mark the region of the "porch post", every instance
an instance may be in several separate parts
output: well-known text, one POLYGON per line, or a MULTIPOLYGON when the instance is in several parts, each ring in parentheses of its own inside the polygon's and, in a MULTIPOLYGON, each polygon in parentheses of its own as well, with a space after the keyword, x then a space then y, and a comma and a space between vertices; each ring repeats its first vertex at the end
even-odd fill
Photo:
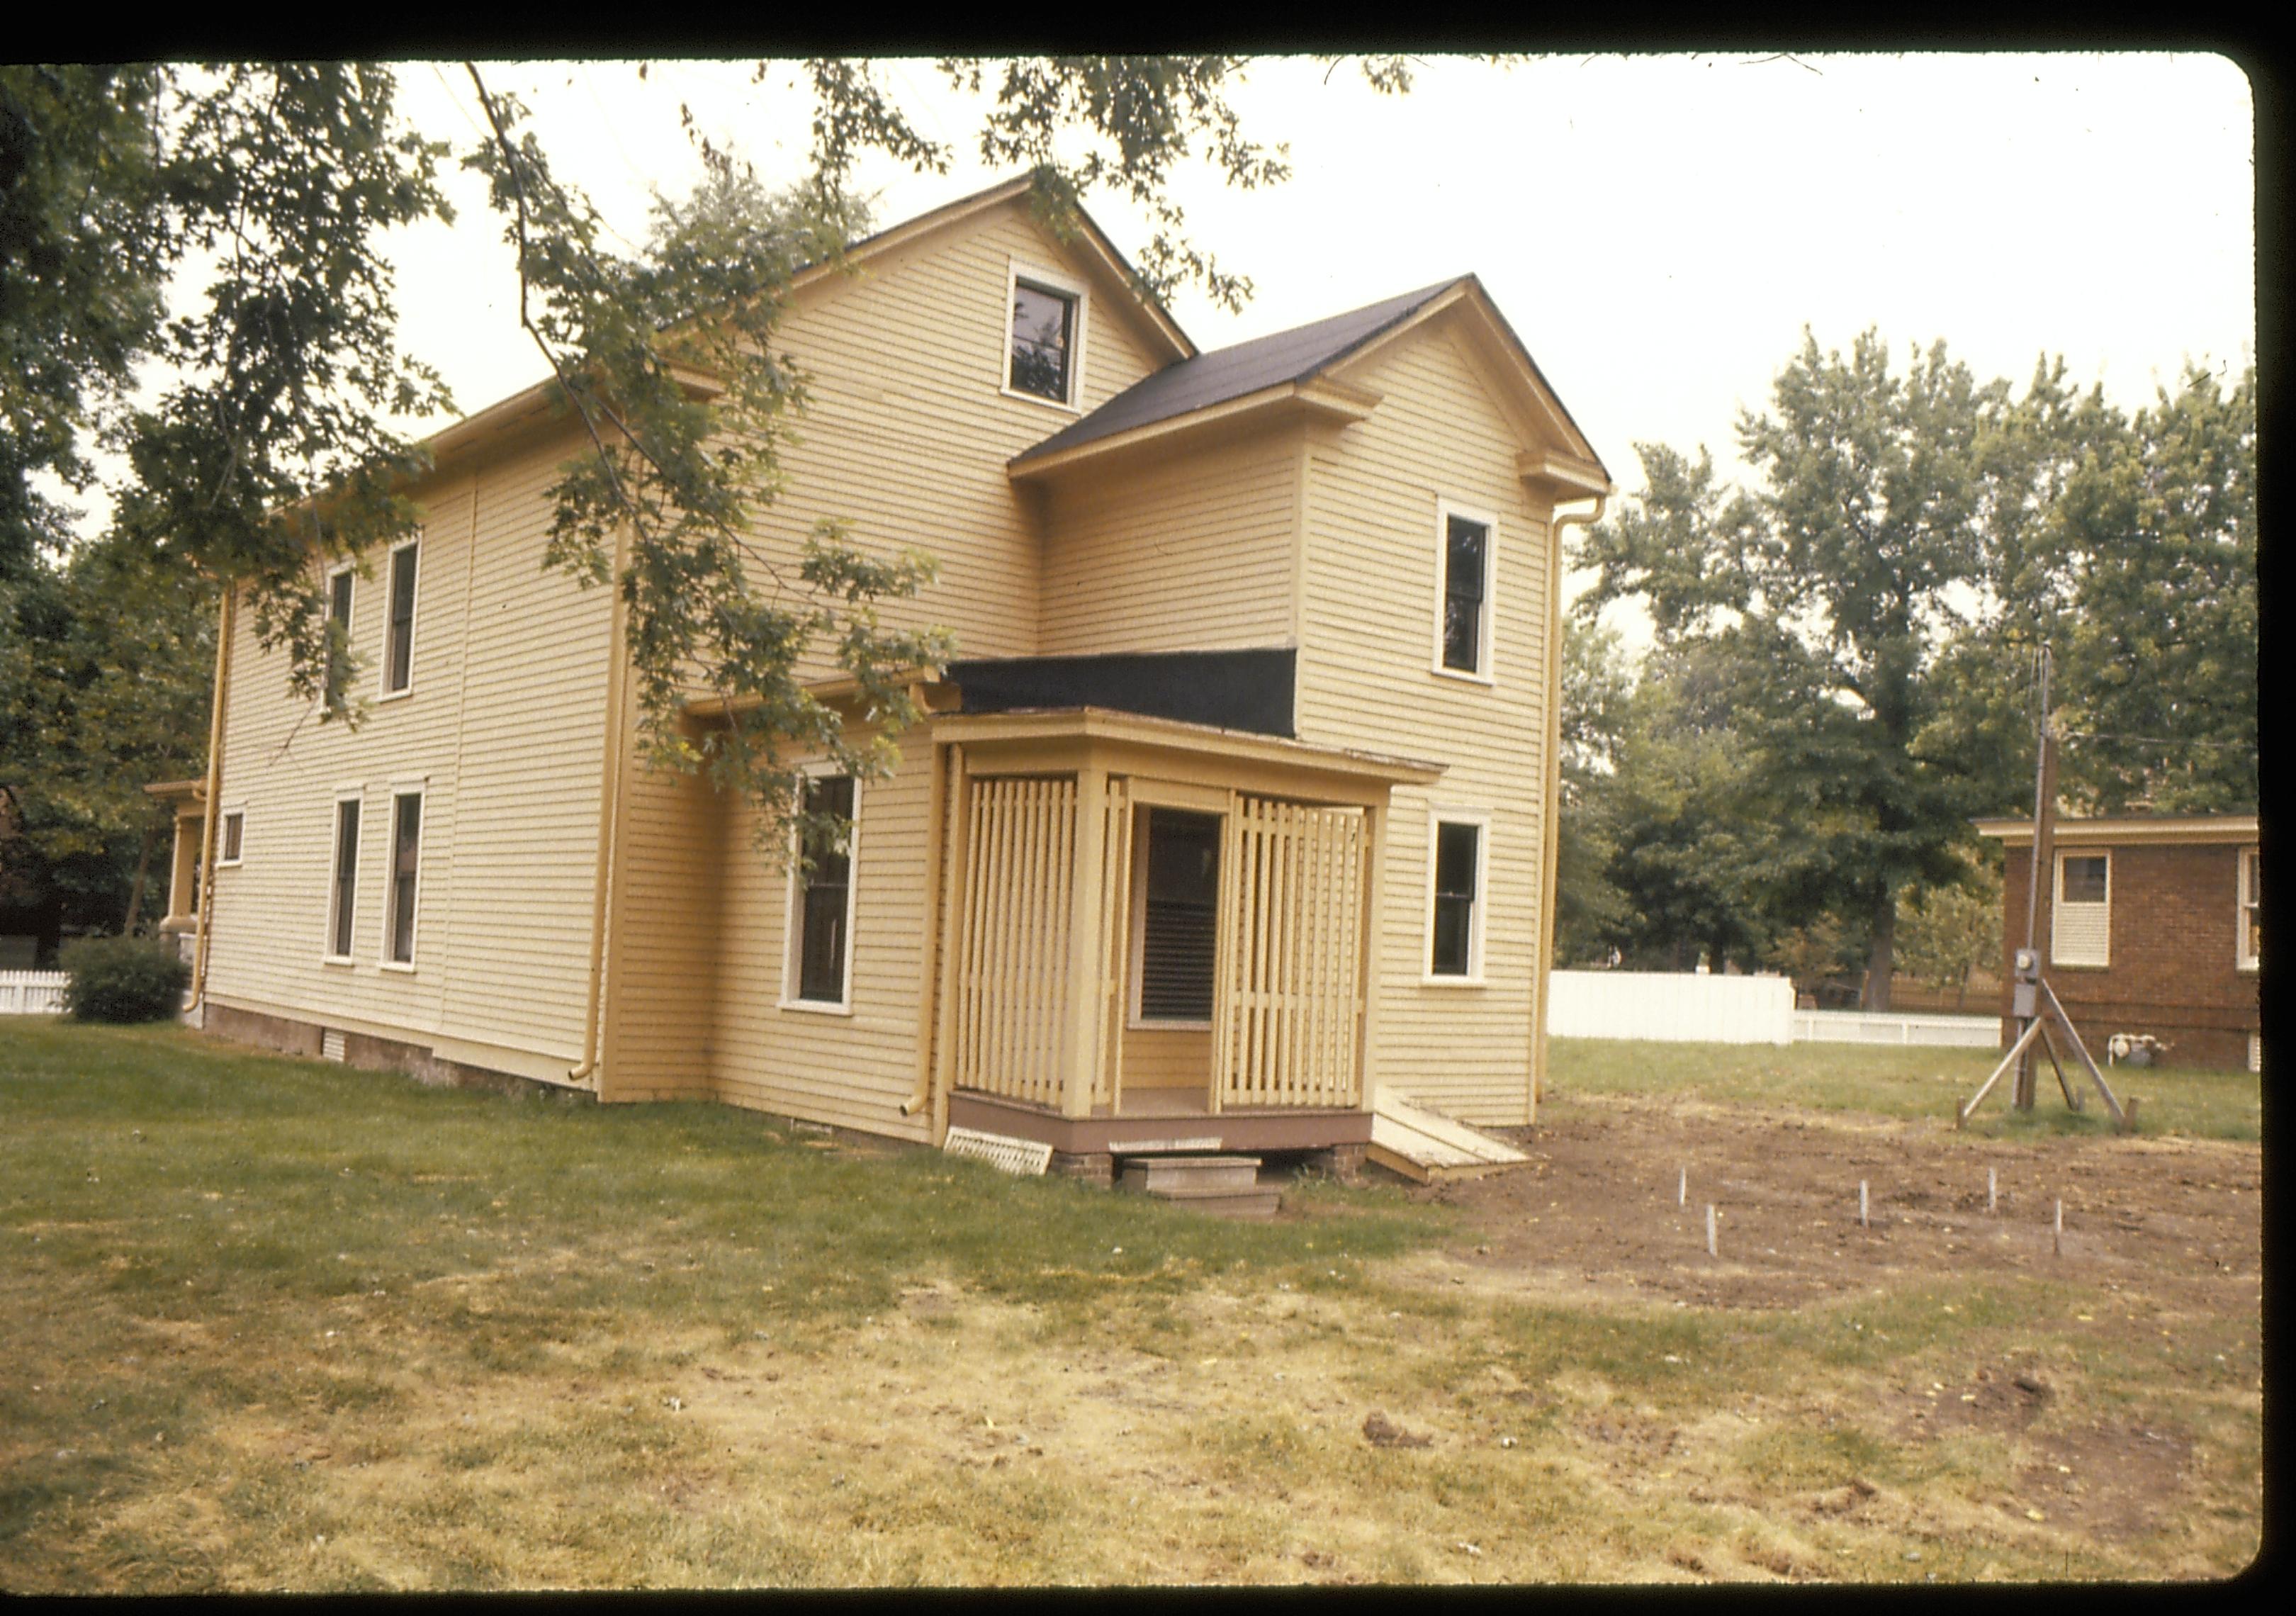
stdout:
POLYGON ((1105 896, 1102 890, 1108 777, 1105 766, 1089 765, 1078 769, 1071 848, 1070 898, 1068 934, 1067 998, 1063 1007, 1064 1021, 1062 1107, 1063 1115, 1074 1118, 1089 1116, 1103 1050, 1102 925, 1105 896))
POLYGON ((1374 1094, 1374 1055, 1376 1048, 1375 1028, 1379 986, 1382 977, 1380 952, 1384 901, 1385 849, 1388 833, 1389 805, 1382 803, 1365 807, 1365 894, 1362 907, 1362 931, 1357 986, 1363 1006, 1357 1027, 1356 1090, 1358 1104, 1369 1107, 1374 1094))

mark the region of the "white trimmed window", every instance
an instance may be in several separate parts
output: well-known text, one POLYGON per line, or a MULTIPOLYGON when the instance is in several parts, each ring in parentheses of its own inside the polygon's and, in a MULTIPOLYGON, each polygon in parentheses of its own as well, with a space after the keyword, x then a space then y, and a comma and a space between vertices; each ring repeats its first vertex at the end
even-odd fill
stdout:
POLYGON ((384 964, 412 969, 414 958, 420 855, 424 801, 424 792, 418 789, 394 792, 384 964))
POLYGON ((218 867, 238 866, 242 862, 244 834, 244 808, 234 808, 223 810, 219 824, 217 863, 218 867))
POLYGON ((333 843, 332 848, 326 957, 330 962, 349 963, 355 924, 362 805, 358 795, 340 796, 335 804, 333 843))
POLYGON ((1134 974, 1131 988, 1131 1023, 1141 1026, 1210 1027, 1213 1007, 1221 824, 1218 816, 1159 808, 1145 808, 1145 833, 1136 839, 1132 910, 1134 974))
POLYGON ((1088 295, 1084 284, 1057 273, 1016 263, 1008 265, 1007 317, 1003 390, 1012 396, 1029 398, 1074 409, 1080 396, 1088 295))
POLYGON ((1427 941, 1423 979, 1430 984, 1479 984, 1482 980, 1487 890, 1489 815, 1480 812, 1438 808, 1431 811, 1428 849, 1427 941))
POLYGON ((383 674, 383 698, 410 693, 420 540, 412 540, 393 548, 390 557, 387 601, 388 613, 383 674))
POLYGON ((823 773, 810 776, 804 784, 804 813, 832 816, 842 826, 841 834, 817 830, 803 840, 790 871, 789 939, 783 1005, 790 1008, 849 1012, 851 947, 857 836, 858 783, 850 775, 823 773))
POLYGON ((1497 521, 1490 513, 1438 500, 1436 532, 1438 589, 1435 610, 1435 673, 1491 684, 1497 521))
POLYGON ((2055 898, 2052 907, 2051 961, 2058 965, 2103 967, 2110 964, 2111 853, 2105 851, 2059 851, 2055 859, 2055 898))
POLYGON ((337 690, 348 674, 348 663, 340 661, 336 647, 340 644, 347 654, 352 631, 356 572, 347 564, 330 574, 327 582, 327 618, 330 629, 326 672, 327 689, 337 690))
POLYGON ((2238 900, 2236 958, 2238 968, 2248 972, 2260 969, 2260 849, 2252 847, 2238 850, 2238 900))

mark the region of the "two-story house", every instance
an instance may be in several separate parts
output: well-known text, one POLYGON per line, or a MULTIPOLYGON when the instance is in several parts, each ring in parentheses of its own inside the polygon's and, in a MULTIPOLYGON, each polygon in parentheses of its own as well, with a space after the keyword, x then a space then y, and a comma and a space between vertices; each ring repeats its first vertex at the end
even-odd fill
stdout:
MULTIPOLYGON (((936 554, 938 583, 896 604, 954 630, 963 658, 922 689, 931 721, 901 737, 902 762, 890 779, 818 778, 810 790, 851 824, 808 873, 775 867, 755 847, 752 811, 701 781, 645 767, 614 591, 584 589, 542 565, 545 489, 579 430, 539 386, 432 439, 420 537, 330 582, 370 715, 356 731, 313 723, 248 614, 227 602, 213 756, 199 789, 180 790, 185 837, 205 854, 196 987, 204 1026, 262 1043, 454 1076, 504 1074, 587 1090, 599 1100, 712 1099, 922 1142, 956 1123, 1050 1142, 1075 1169, 1144 1135, 1219 1137, 1227 1150, 1328 1148, 1366 1139, 1382 1085, 1471 1121, 1521 1123, 1532 1117, 1551 931, 1558 683, 1558 508, 1610 489, 1608 474, 1513 332, 1472 275, 1218 352, 1201 353, 1089 221, 1060 241, 1030 215, 1025 181, 1005 183, 858 243, 855 275, 816 271, 798 280, 781 332, 813 397, 761 537, 792 548, 824 516, 849 522, 857 543, 936 554)), ((201 859, 178 859, 183 905, 201 859)))

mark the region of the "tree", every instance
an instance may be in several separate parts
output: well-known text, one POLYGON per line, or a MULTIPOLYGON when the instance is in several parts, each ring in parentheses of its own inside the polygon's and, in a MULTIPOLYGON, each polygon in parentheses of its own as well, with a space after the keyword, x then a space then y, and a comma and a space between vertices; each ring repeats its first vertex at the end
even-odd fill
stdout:
POLYGON ((1989 861, 1971 862, 1964 883, 1937 886, 1907 904, 1900 921, 1900 967, 1933 990, 1955 989, 1956 1010, 1964 1006, 1970 978, 1980 970, 1997 970, 2003 956, 2004 897, 2002 872, 1989 861))
POLYGON ((1614 630, 1570 619, 1563 625, 1562 675, 1554 947, 1557 963, 1603 963, 1628 918, 1626 897, 1610 878, 1609 867, 1619 849, 1609 784, 1617 774, 1633 690, 1633 675, 1614 630))
POLYGON ((2046 370, 2022 407, 2004 381, 1980 384, 1938 343, 1893 374, 1885 345, 1869 331, 1844 355, 1821 352, 1812 334, 1774 381, 1772 414, 1741 413, 1740 447, 1760 480, 1751 492, 1719 488, 1704 452, 1694 463, 1662 446, 1639 445, 1648 485, 1641 496, 1584 541, 1599 578, 1579 610, 1632 595, 1650 605, 1661 646, 1700 644, 1725 669, 1752 785, 1748 808, 1768 825, 1792 827, 1798 844, 1789 857, 1768 861, 1778 915, 1790 926, 1831 912, 1868 936, 1866 1004, 1887 1008, 1898 899, 1954 879, 1970 813, 2004 807, 2011 781, 1943 741, 1937 675, 1947 651, 2026 569, 2042 480, 2054 464, 2035 424, 2062 401, 2046 370))
MULTIPOLYGON (((369 65, 282 64, 214 70, 0 67, 0 584, 14 588, 64 547, 70 513, 39 490, 43 476, 85 488, 91 434, 124 452, 133 470, 116 512, 123 543, 176 554, 250 603, 260 643, 287 652, 291 685, 330 723, 357 720, 326 671, 348 666, 331 639, 321 583, 332 561, 366 554, 413 526, 406 489, 425 457, 383 419, 437 413, 449 403, 434 371, 399 351, 383 232, 449 213, 437 175, 454 152, 405 127, 389 70, 369 65), (169 378, 149 405, 132 394, 139 364, 169 378)), ((805 399, 805 378, 774 343, 792 275, 804 266, 837 264, 863 213, 849 186, 856 160, 874 150, 921 169, 946 169, 949 148, 921 133, 861 62, 806 62, 815 136, 805 172, 771 193, 733 155, 698 141, 709 177, 694 198, 660 201, 645 250, 612 252, 581 190, 554 174, 517 102, 468 70, 488 127, 459 160, 483 174, 517 254, 521 316, 591 445, 554 487, 549 564, 622 592, 651 754, 750 795, 768 833, 800 807, 790 747, 818 748, 864 775, 889 767, 892 736, 915 716, 902 674, 946 659, 946 636, 881 622, 877 607, 931 577, 929 558, 861 554, 831 522, 794 558, 757 542, 758 516, 779 491, 778 433, 805 399), (793 672, 814 645, 826 645, 881 722, 876 742, 857 751, 793 672), (700 752, 676 733, 678 704, 697 689, 732 697, 734 725, 700 752)), ((1171 187, 1177 165, 1199 155, 1242 187, 1283 178, 1283 154, 1246 139, 1227 98, 1241 57, 1070 57, 939 66, 950 83, 994 92, 977 148, 988 163, 1032 167, 1037 206, 1054 230, 1071 231, 1079 197, 1111 186, 1145 207, 1155 225, 1137 273, 1152 295, 1192 281, 1233 308, 1250 287, 1191 242, 1171 187)), ((1366 58, 1362 72, 1382 93, 1408 87, 1399 58, 1366 58)), ((37 759, 0 755, 0 779, 36 792, 37 759)))
POLYGON ((2167 390, 2081 462, 2056 510, 2056 561, 2069 600, 2060 631, 2064 794, 2085 811, 2114 815, 2137 808, 2169 813, 2253 811, 2259 801, 2255 376, 2251 367, 2226 392, 2207 370, 2189 366, 2174 395, 2167 390))

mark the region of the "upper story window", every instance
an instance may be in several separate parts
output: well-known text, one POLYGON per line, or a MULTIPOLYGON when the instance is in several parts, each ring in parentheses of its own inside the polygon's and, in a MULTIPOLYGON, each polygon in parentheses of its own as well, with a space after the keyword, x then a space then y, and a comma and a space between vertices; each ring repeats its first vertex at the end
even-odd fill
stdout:
POLYGON ((2061 852, 2056 857, 2056 898, 2052 906, 2051 954, 2054 964, 2104 967, 2110 964, 2111 853, 2061 852))
POLYGON ((347 654, 353 626, 353 611, 356 574, 348 564, 331 574, 328 579, 327 619, 330 631, 326 668, 326 685, 330 692, 339 690, 348 671, 347 654))
POLYGON ((411 541, 393 548, 390 554, 388 603, 389 613, 384 664, 383 693, 386 697, 406 693, 411 688, 412 655, 419 541, 411 541))
POLYGON ((2238 884, 2238 937, 2236 960, 2240 970, 2259 970, 2260 959, 2260 849, 2251 847, 2239 849, 2238 884))
POLYGON ((227 808, 220 817, 217 857, 217 866, 235 866, 242 862, 244 813, 243 808, 227 808))
POLYGON ((1449 676, 1491 682, 1496 520, 1488 515, 1439 502, 1437 644, 1436 671, 1449 676))
POLYGON ((804 859, 792 862, 790 949, 784 1003, 795 1007, 849 1009, 849 975, 854 889, 853 860, 857 839, 857 785, 849 775, 820 775, 806 781, 802 806, 805 814, 833 816, 843 833, 815 832, 803 841, 804 859))
POLYGON ((1082 285, 1055 275, 1015 265, 1009 271, 1005 391, 1073 407, 1078 395, 1087 297, 1082 285))

